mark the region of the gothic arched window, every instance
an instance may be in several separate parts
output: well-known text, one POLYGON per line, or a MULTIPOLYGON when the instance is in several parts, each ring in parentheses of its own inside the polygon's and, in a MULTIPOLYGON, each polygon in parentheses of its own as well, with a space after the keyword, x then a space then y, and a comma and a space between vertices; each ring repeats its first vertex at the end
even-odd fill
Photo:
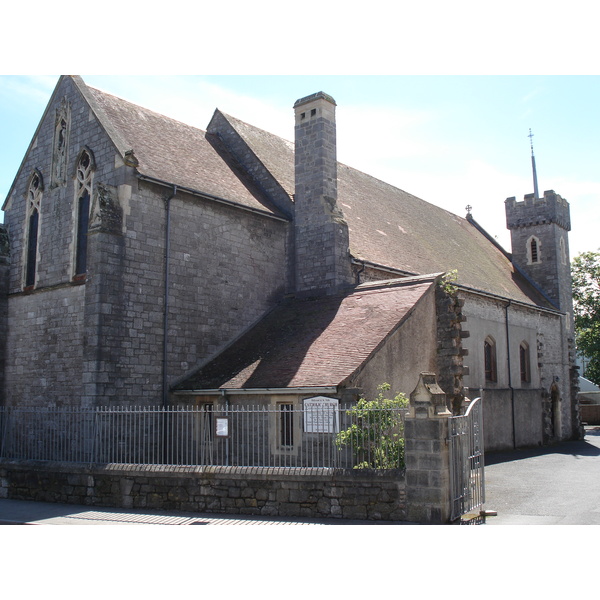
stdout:
POLYGON ((27 210, 25 272, 25 287, 31 287, 35 285, 37 268, 38 240, 41 203, 43 188, 43 184, 41 174, 36 170, 31 177, 27 194, 27 210))
POLYGON ((75 199, 76 221, 76 241, 75 250, 74 273, 75 277, 85 275, 87 268, 87 237, 89 221, 90 206, 90 202, 92 190, 93 160, 90 154, 87 150, 83 150, 80 155, 76 172, 76 195, 75 199))
POLYGON ((485 340, 484 345, 484 359, 485 379, 489 382, 497 382, 497 372, 496 349, 496 343, 492 337, 488 336, 485 340))

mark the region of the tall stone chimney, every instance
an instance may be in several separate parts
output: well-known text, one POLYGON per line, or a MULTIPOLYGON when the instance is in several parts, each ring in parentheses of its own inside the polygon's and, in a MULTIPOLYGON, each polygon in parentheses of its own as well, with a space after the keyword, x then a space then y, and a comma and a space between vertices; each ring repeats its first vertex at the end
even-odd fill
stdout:
POLYGON ((295 259, 296 292, 301 293, 332 293, 341 288, 351 285, 353 281, 349 248, 348 226, 337 204, 337 173, 335 100, 321 91, 296 101, 294 106, 295 116, 295 259))

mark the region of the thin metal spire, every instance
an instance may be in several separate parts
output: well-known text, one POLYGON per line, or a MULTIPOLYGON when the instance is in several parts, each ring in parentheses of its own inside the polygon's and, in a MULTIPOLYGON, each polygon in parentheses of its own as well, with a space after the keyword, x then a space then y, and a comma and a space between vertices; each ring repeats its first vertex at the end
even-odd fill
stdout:
POLYGON ((531 154, 533 174, 534 191, 534 195, 535 199, 539 199, 539 194, 538 187, 536 167, 534 154, 533 147, 533 140, 532 142, 533 135, 530 127, 528 137, 530 138, 531 154))

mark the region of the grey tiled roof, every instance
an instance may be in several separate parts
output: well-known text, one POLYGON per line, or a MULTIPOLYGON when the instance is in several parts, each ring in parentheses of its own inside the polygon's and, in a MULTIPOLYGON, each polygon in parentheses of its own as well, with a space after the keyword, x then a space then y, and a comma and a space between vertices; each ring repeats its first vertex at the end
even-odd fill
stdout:
POLYGON ((219 139, 199 129, 167 117, 86 85, 78 76, 74 81, 87 99, 99 120, 122 156, 131 149, 139 163, 137 170, 141 175, 186 189, 205 194, 250 208, 277 214, 276 210, 268 200, 255 186, 248 176, 242 171, 219 139))
MULTIPOLYGON (((549 303, 516 271, 505 253, 466 219, 449 212, 400 189, 338 162, 338 204, 349 226, 350 250, 355 258, 414 274, 458 270, 459 283, 479 290, 526 303, 550 307, 549 303)), ((227 115, 224 115, 261 161, 277 178, 290 195, 294 193, 294 147, 293 143, 227 115)))
MULTIPOLYGON (((349 226, 350 248, 353 257, 404 272, 418 274, 457 270, 459 283, 472 288, 518 301, 548 307, 549 303, 536 290, 514 267, 503 251, 467 220, 355 169, 338 162, 338 204, 349 226)), ((132 149, 139 162, 138 171, 143 175, 242 205, 280 215, 276 209, 231 156, 218 137, 87 86, 78 78, 74 78, 121 153, 132 149)), ((227 115, 223 115, 257 157, 291 197, 294 193, 294 143, 227 115)))

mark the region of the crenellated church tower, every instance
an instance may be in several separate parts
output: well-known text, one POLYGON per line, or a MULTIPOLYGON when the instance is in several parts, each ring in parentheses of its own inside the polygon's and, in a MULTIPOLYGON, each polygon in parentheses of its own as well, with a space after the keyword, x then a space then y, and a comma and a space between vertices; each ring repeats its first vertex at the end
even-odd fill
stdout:
POLYGON ((544 191, 544 198, 536 198, 534 194, 527 194, 522 202, 517 202, 514 197, 506 199, 505 203, 507 226, 511 233, 512 260, 546 295, 558 310, 573 314, 568 233, 570 229, 570 210, 568 202, 552 190, 544 191))
MULTIPOLYGON (((517 202, 515 196, 505 200, 507 226, 511 233, 512 260, 544 293, 557 309, 568 314, 570 324, 572 323, 573 307, 568 235, 571 228, 569 203, 553 190, 545 191, 543 197, 539 197, 534 152, 531 146, 534 193, 525 195, 524 201, 517 202)), ((533 137, 530 130, 529 138, 533 137)))
MULTIPOLYGON (((553 190, 546 190, 539 198, 534 153, 531 145, 534 193, 525 195, 524 200, 519 202, 513 197, 506 199, 505 204, 507 226, 511 233, 512 262, 551 302, 555 308, 565 314, 564 367, 563 371, 554 364, 541 378, 542 384, 546 386, 544 417, 544 441, 548 442, 556 438, 562 426, 567 427, 575 439, 582 439, 577 396, 579 381, 575 358, 572 282, 571 277, 568 234, 571 228, 569 203, 553 190), (560 399, 570 397, 568 413, 562 410, 560 399)), ((544 348, 538 346, 538 360, 543 361, 544 348)))

